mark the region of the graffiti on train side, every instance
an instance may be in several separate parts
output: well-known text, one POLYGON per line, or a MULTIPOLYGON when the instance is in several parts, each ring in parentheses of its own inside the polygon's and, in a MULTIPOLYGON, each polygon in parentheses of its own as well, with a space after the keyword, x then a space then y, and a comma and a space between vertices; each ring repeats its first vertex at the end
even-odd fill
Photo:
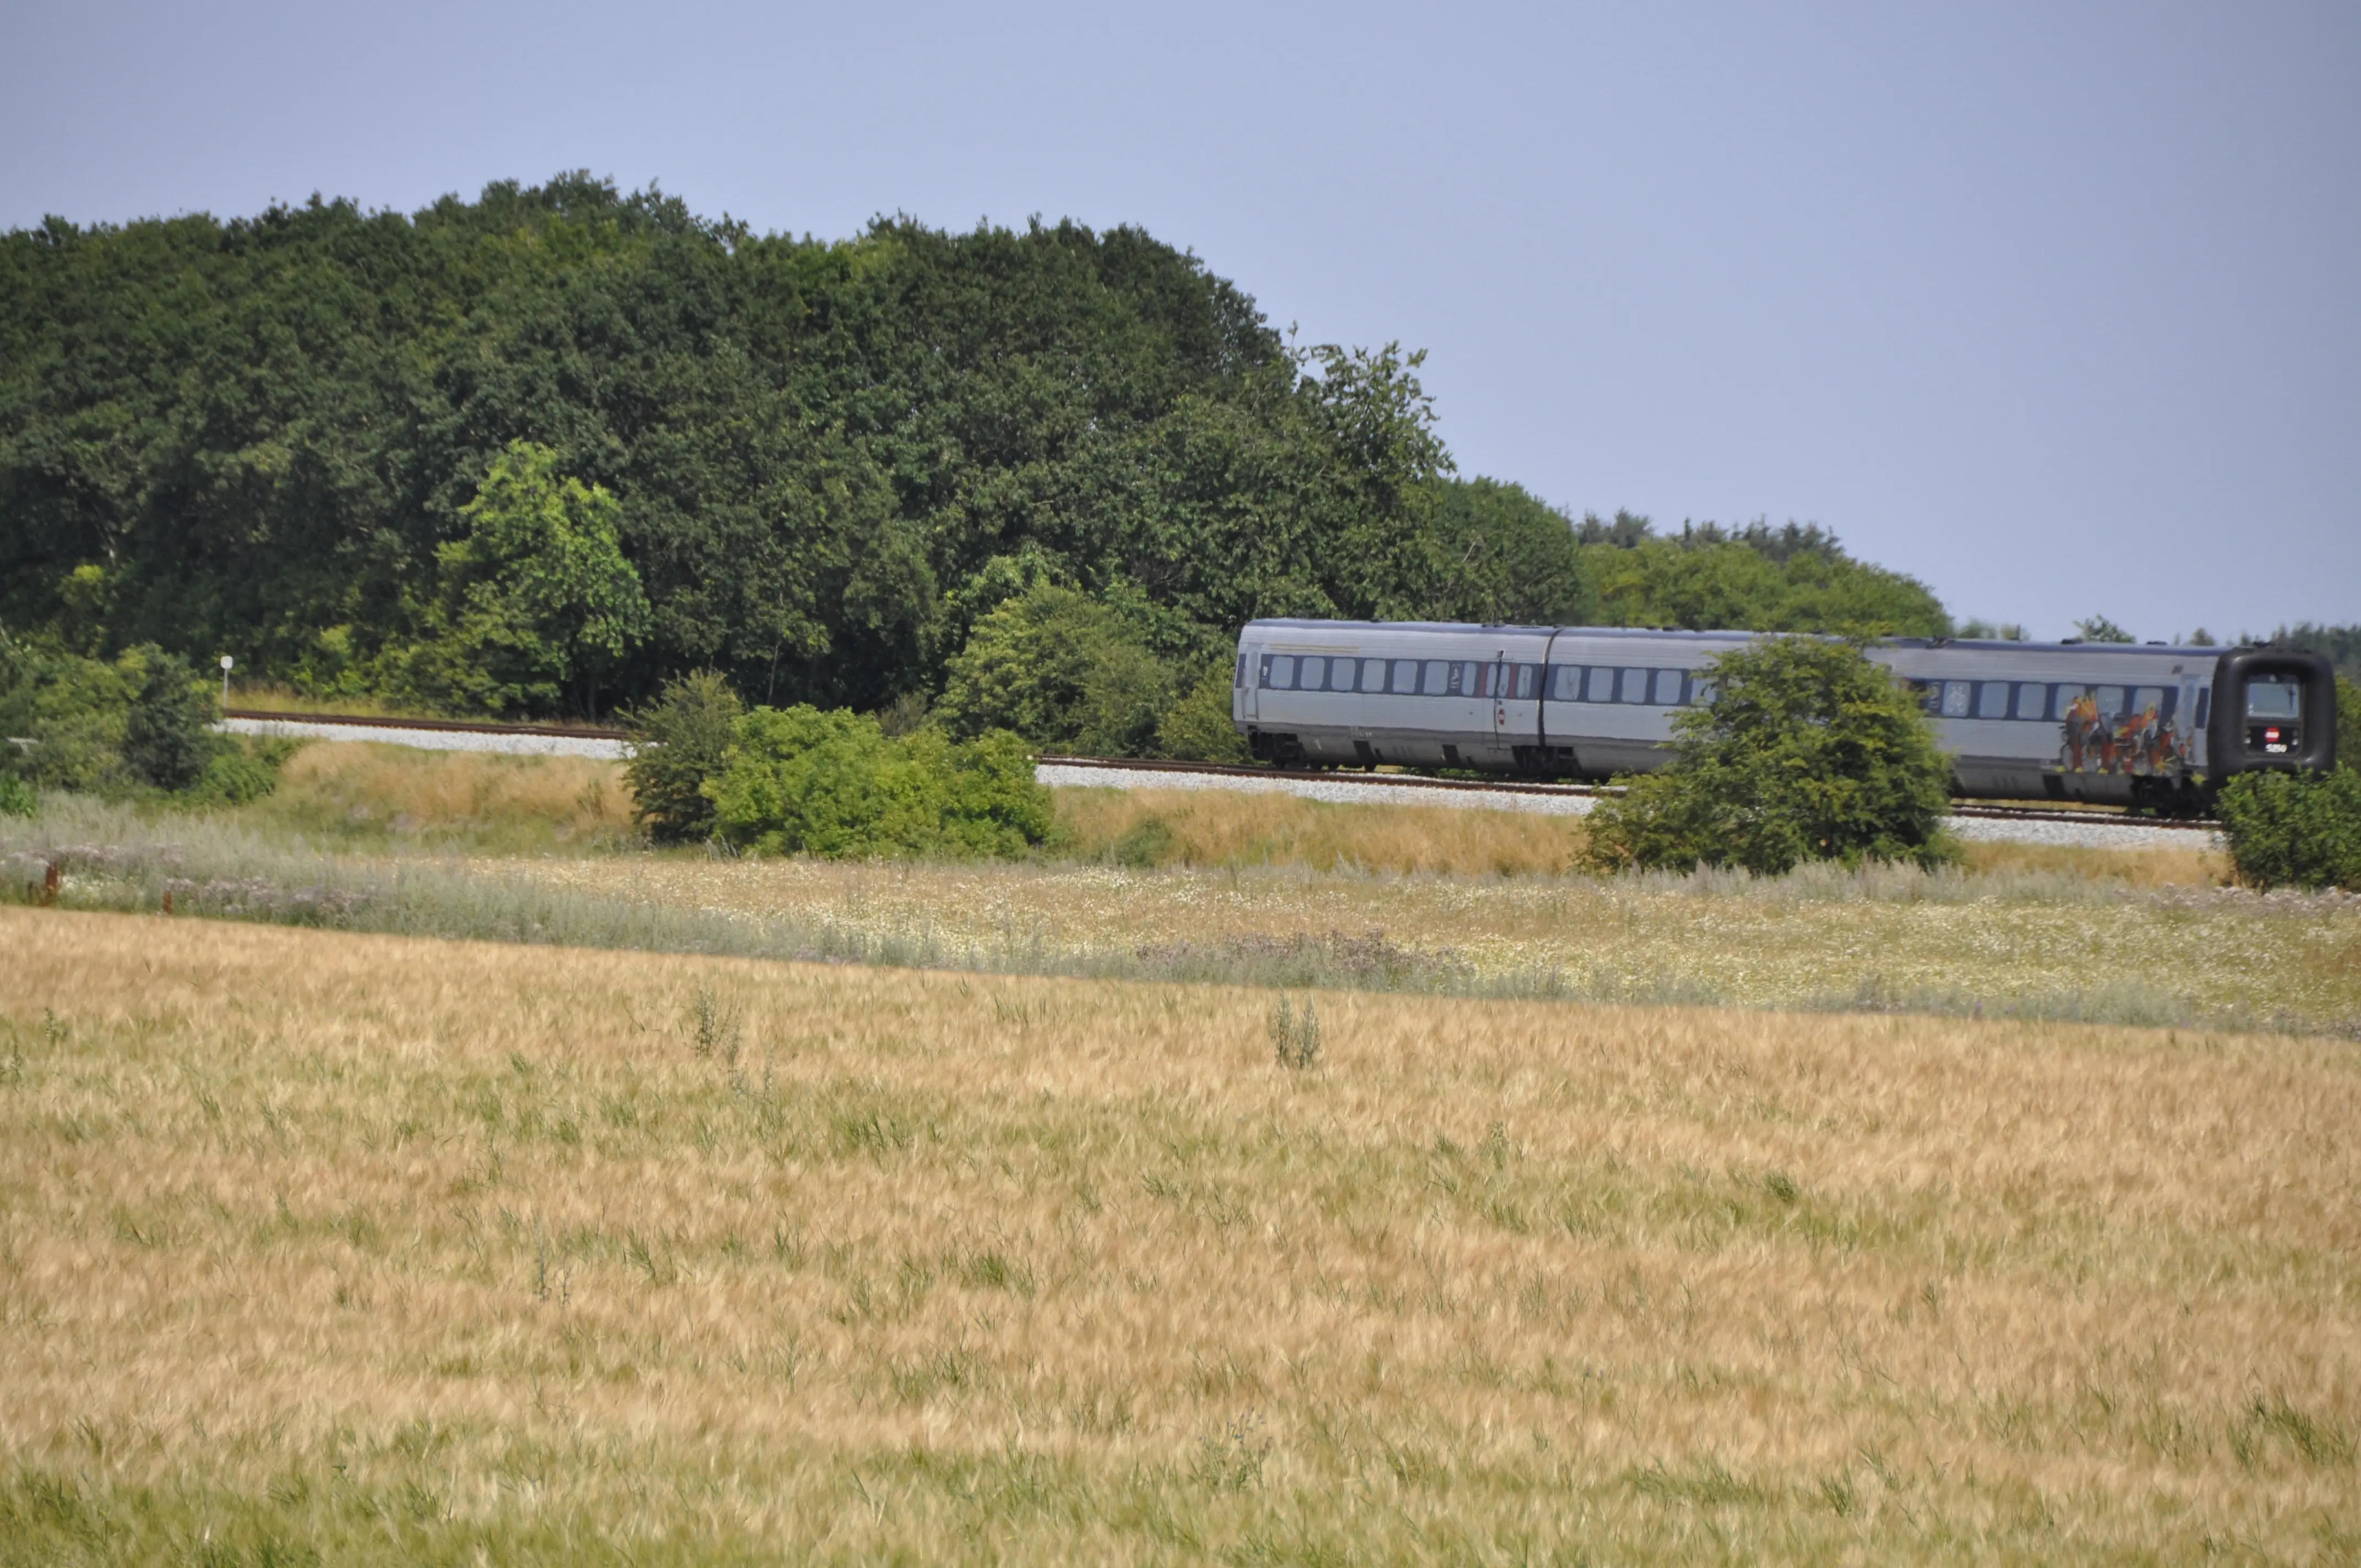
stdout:
POLYGON ((2160 716, 2160 704, 2150 702, 2140 711, 2107 717, 2093 694, 2085 692, 2068 706, 2062 726, 2061 767, 2070 773, 2175 777, 2193 767, 2192 743, 2172 718, 2160 716))

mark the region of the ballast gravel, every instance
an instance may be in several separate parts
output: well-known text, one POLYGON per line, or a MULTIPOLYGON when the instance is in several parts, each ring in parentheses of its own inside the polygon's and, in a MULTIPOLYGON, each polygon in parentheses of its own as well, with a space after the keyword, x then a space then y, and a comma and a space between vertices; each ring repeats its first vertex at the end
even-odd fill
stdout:
MULTIPOLYGON (((1574 817, 1590 812, 1596 797, 1581 795, 1463 788, 1420 788, 1345 777, 1309 779, 1043 764, 1037 768, 1038 782, 1051 787, 1222 791, 1283 794, 1327 803, 1412 805, 1574 817)), ((609 739, 233 718, 219 727, 232 733, 395 744, 423 749, 621 760, 625 743, 609 739)), ((1949 825, 1960 839, 2060 846, 2130 849, 2169 844, 2194 848, 2220 848, 2218 832, 2116 821, 2071 822, 1953 816, 1949 825)))
POLYGON ((1575 816, 1588 814, 1596 803, 1591 795, 1406 786, 1345 778, 1305 779, 1044 764, 1037 766, 1037 781, 1049 787, 1141 789, 1210 789, 1246 793, 1278 793, 1334 804, 1374 804, 1453 806, 1457 808, 1519 811, 1543 815, 1575 816))
POLYGON ((216 727, 230 733, 310 740, 377 742, 428 750, 490 752, 518 755, 566 755, 605 760, 620 760, 626 755, 622 740, 599 738, 517 734, 228 718, 216 727))

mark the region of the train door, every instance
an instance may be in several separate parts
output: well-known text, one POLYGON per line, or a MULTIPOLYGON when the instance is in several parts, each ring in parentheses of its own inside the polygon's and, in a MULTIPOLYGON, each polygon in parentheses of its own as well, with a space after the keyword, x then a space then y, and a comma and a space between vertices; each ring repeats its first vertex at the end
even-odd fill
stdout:
POLYGON ((1235 685, 1237 691, 1235 718, 1249 721, 1258 718, 1259 649, 1247 647, 1239 653, 1235 685))
POLYGON ((1513 666, 1498 655, 1488 672, 1487 690, 1491 701, 1495 743, 1508 745, 1510 728, 1506 704, 1510 695, 1509 683, 1512 677, 1513 666))

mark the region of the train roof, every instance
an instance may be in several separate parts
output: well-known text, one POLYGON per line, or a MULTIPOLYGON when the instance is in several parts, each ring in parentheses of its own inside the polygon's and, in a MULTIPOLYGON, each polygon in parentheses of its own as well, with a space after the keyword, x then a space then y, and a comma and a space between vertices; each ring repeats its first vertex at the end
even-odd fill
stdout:
MULTIPOLYGON (((1552 632, 1586 637, 1690 641, 1695 642, 1745 641, 1766 633, 1736 630, 1697 630, 1688 629, 1418 621, 1365 621, 1272 617, 1249 622, 1247 627, 1333 633, 1345 630, 1384 632, 1423 631, 1452 633, 1505 631, 1546 635, 1552 632)), ((1959 649, 2017 652, 2103 652, 2213 657, 2246 645, 2188 645, 2159 642, 2116 643, 2070 640, 2053 641, 1910 637, 1879 637, 1869 640, 1877 646, 1921 649, 1959 649)))

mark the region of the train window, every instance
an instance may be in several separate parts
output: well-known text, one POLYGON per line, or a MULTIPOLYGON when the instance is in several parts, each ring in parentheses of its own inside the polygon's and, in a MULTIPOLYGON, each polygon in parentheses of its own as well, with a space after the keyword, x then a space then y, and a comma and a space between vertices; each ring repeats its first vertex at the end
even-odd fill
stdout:
POLYGON ((2042 720, 2048 717, 2047 701, 2048 690, 2046 685, 2036 683, 2021 683, 2016 686, 2014 718, 2023 720, 2042 720))
POLYGON ((1614 684, 1616 673, 1612 668, 1594 666, 1587 672, 1587 700, 1597 704, 1614 701, 1614 684))
POLYGON ((1939 711, 1941 694, 1941 683, 1912 679, 1907 682, 1909 691, 1918 698, 1919 705, 1923 711, 1932 714, 1939 711))
POLYGON ((1647 698, 1647 683, 1649 672, 1643 669, 1625 668, 1619 672, 1618 700, 1626 704, 1643 704, 1647 698))
POLYGON ((1664 707, 1678 706, 1680 702, 1683 672, 1670 669, 1654 671, 1653 678, 1653 702, 1657 706, 1664 707))
POLYGON ((1698 675, 1691 681, 1688 700, 1691 706, 1705 706, 1713 703, 1717 690, 1712 680, 1708 676, 1698 675))
POLYGON ((1518 664, 1516 668, 1515 696, 1521 700, 1528 700, 1533 696, 1536 684, 1536 666, 1530 664, 1518 664))
POLYGON ((1288 690, 1295 687, 1296 658, 1290 655, 1275 655, 1268 658, 1264 685, 1270 689, 1288 690))
POLYGON ((2010 689, 2007 682, 1984 682, 1978 685, 1976 716, 1982 718, 2005 718, 2008 715, 2010 689))
POLYGON ((1581 667, 1573 665, 1555 665, 1549 667, 1549 677, 1545 689, 1548 696, 1553 700, 1565 701, 1580 700, 1581 667))
POLYGON ((1414 660, 1394 660, 1391 665, 1390 690, 1397 694, 1416 694, 1418 680, 1418 665, 1414 660))
POLYGON ((2111 718, 2120 716, 2124 711, 2125 690, 2123 686, 2103 685, 2096 688, 2096 698, 2101 717, 2111 718))
POLYGON ((2153 709, 2161 718, 2166 712, 2165 693, 2161 687, 2138 687, 2134 690, 2127 712, 2136 716, 2145 715, 2153 709))
POLYGON ((1940 710, 1942 717, 1949 718, 1965 718, 1969 715, 1971 691, 1971 684, 1963 681, 1949 681, 1942 684, 1942 694, 1940 710))
POLYGON ((1243 652, 1237 657, 1234 677, 1234 686, 1242 688, 1246 686, 1249 663, 1249 656, 1243 652))
POLYGON ((2210 685, 2201 685, 2198 689, 2192 727, 2202 731, 2207 726, 2210 715, 2210 685))
POLYGON ((1422 691, 1424 695, 1436 696, 1444 695, 1446 689, 1447 672, 1451 668, 1444 661, 1431 660, 1424 663, 1422 691))
POLYGON ((1315 691, 1324 688, 1326 680, 1327 660, 1323 656, 1302 656, 1299 667, 1299 689, 1315 691))
POLYGON ((2246 686, 2246 717, 2251 720, 2272 720, 2293 721, 2301 719, 2301 688, 2293 676, 2264 675, 2252 678, 2246 686))

